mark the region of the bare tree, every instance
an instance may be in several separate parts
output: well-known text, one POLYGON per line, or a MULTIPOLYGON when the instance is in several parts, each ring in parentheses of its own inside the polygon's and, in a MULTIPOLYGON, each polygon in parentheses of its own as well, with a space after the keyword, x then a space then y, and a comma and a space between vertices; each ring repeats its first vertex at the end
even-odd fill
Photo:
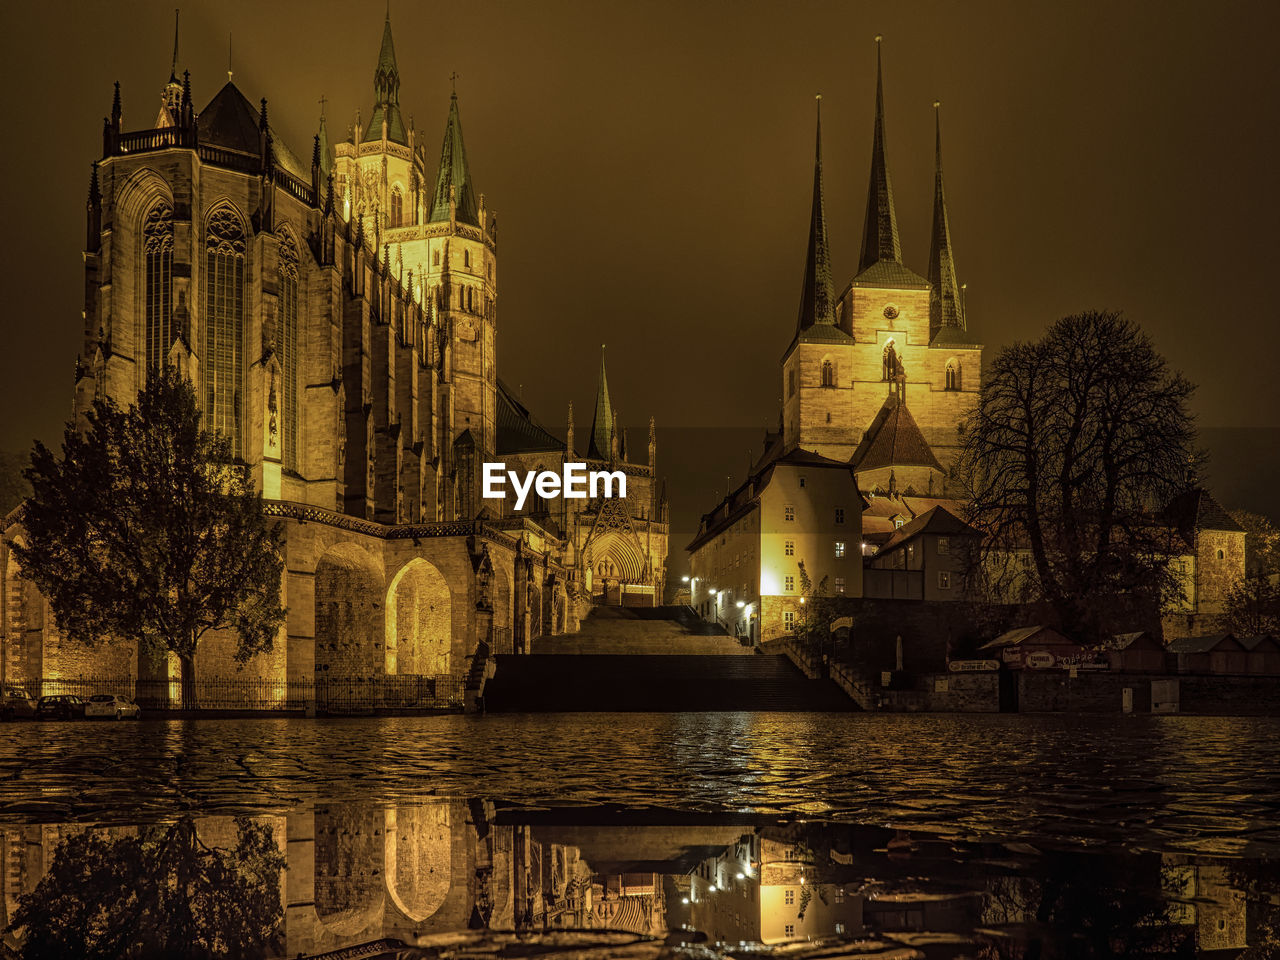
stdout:
POLYGON ((1086 641, 1099 641, 1106 633, 1104 600, 1137 595, 1158 604, 1177 592, 1177 580, 1168 567, 1173 542, 1170 529, 1158 520, 1159 510, 1185 485, 1195 432, 1187 404, 1195 387, 1180 374, 1172 371, 1144 333, 1116 312, 1089 312, 1060 319, 1038 342, 1017 343, 1001 351, 993 363, 977 407, 966 426, 958 473, 971 504, 970 522, 984 532, 983 568, 1022 592, 1011 600, 1044 599, 1054 607, 1064 628, 1086 641))

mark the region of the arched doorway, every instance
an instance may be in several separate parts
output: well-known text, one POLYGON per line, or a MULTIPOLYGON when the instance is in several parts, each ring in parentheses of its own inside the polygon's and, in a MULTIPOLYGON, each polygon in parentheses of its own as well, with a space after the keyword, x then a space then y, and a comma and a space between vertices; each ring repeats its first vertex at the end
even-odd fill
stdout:
POLYGON ((424 559, 414 558, 397 573, 388 591, 386 600, 384 669, 387 675, 447 675, 452 673, 452 632, 450 591, 444 577, 436 567, 424 559))
POLYGON ((345 678, 371 678, 383 673, 385 660, 383 648, 384 623, 380 608, 383 595, 380 566, 372 556, 355 544, 346 543, 333 546, 324 554, 316 568, 315 579, 315 672, 318 680, 335 680, 345 678))

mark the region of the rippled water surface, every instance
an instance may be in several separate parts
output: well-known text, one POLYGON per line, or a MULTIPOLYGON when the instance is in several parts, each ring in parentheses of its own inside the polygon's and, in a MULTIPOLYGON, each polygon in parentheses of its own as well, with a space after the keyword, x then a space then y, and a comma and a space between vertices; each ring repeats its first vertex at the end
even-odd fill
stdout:
POLYGON ((245 813, 285 810, 307 800, 350 797, 389 801, 426 795, 490 798, 500 805, 520 807, 599 806, 630 809, 652 807, 707 814, 730 811, 811 817, 940 832, 968 838, 1009 838, 1219 853, 1280 848, 1280 721, 1259 718, 773 714, 594 714, 467 716, 333 720, 278 719, 147 721, 131 724, 15 724, 0 728, 0 817, 12 823, 31 819, 117 821, 182 812, 245 813))

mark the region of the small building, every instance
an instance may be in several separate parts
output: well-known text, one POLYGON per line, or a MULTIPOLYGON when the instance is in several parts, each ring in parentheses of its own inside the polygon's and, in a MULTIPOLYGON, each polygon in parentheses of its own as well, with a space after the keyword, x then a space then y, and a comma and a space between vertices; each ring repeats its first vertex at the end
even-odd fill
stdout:
POLYGON ((1139 631, 1114 635, 1105 648, 1110 668, 1113 672, 1129 672, 1162 673, 1166 669, 1164 645, 1151 633, 1144 631, 1139 631))
POLYGON ((989 656, 1000 659, 1003 664, 1012 669, 1039 669, 1076 666, 1096 663, 1095 653, 1070 640, 1054 629, 1041 625, 1035 625, 1010 630, 978 648, 989 656))
POLYGON ((1174 672, 1185 674, 1244 674, 1247 670, 1247 650, 1230 633, 1192 637, 1183 637, 1172 640, 1166 647, 1169 669, 1174 672))
POLYGON ((1246 650, 1246 673, 1253 675, 1280 676, 1280 644, 1274 636, 1267 635, 1237 638, 1238 643, 1246 650))
POLYGON ((966 598, 965 581, 971 548, 978 543, 981 534, 943 506, 934 506, 921 515, 896 529, 867 562, 863 576, 863 595, 872 598, 938 601, 958 600, 966 598))

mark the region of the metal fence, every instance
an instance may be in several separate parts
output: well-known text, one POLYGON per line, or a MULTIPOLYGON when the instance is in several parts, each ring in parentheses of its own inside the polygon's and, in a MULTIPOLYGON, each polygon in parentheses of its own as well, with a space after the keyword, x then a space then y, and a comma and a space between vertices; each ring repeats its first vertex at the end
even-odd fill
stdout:
MULTIPOLYGON (((364 678, 322 678, 303 680, 273 680, 231 677, 197 679, 194 685, 195 710, 291 711, 336 714, 362 714, 403 711, 454 710, 463 707, 463 680, 447 675, 402 675, 364 678)), ((136 701, 144 709, 183 709, 180 679, 140 680, 129 677, 96 677, 69 679, 44 679, 18 684, 34 697, 74 694, 85 698, 100 694, 120 694, 136 701)))

